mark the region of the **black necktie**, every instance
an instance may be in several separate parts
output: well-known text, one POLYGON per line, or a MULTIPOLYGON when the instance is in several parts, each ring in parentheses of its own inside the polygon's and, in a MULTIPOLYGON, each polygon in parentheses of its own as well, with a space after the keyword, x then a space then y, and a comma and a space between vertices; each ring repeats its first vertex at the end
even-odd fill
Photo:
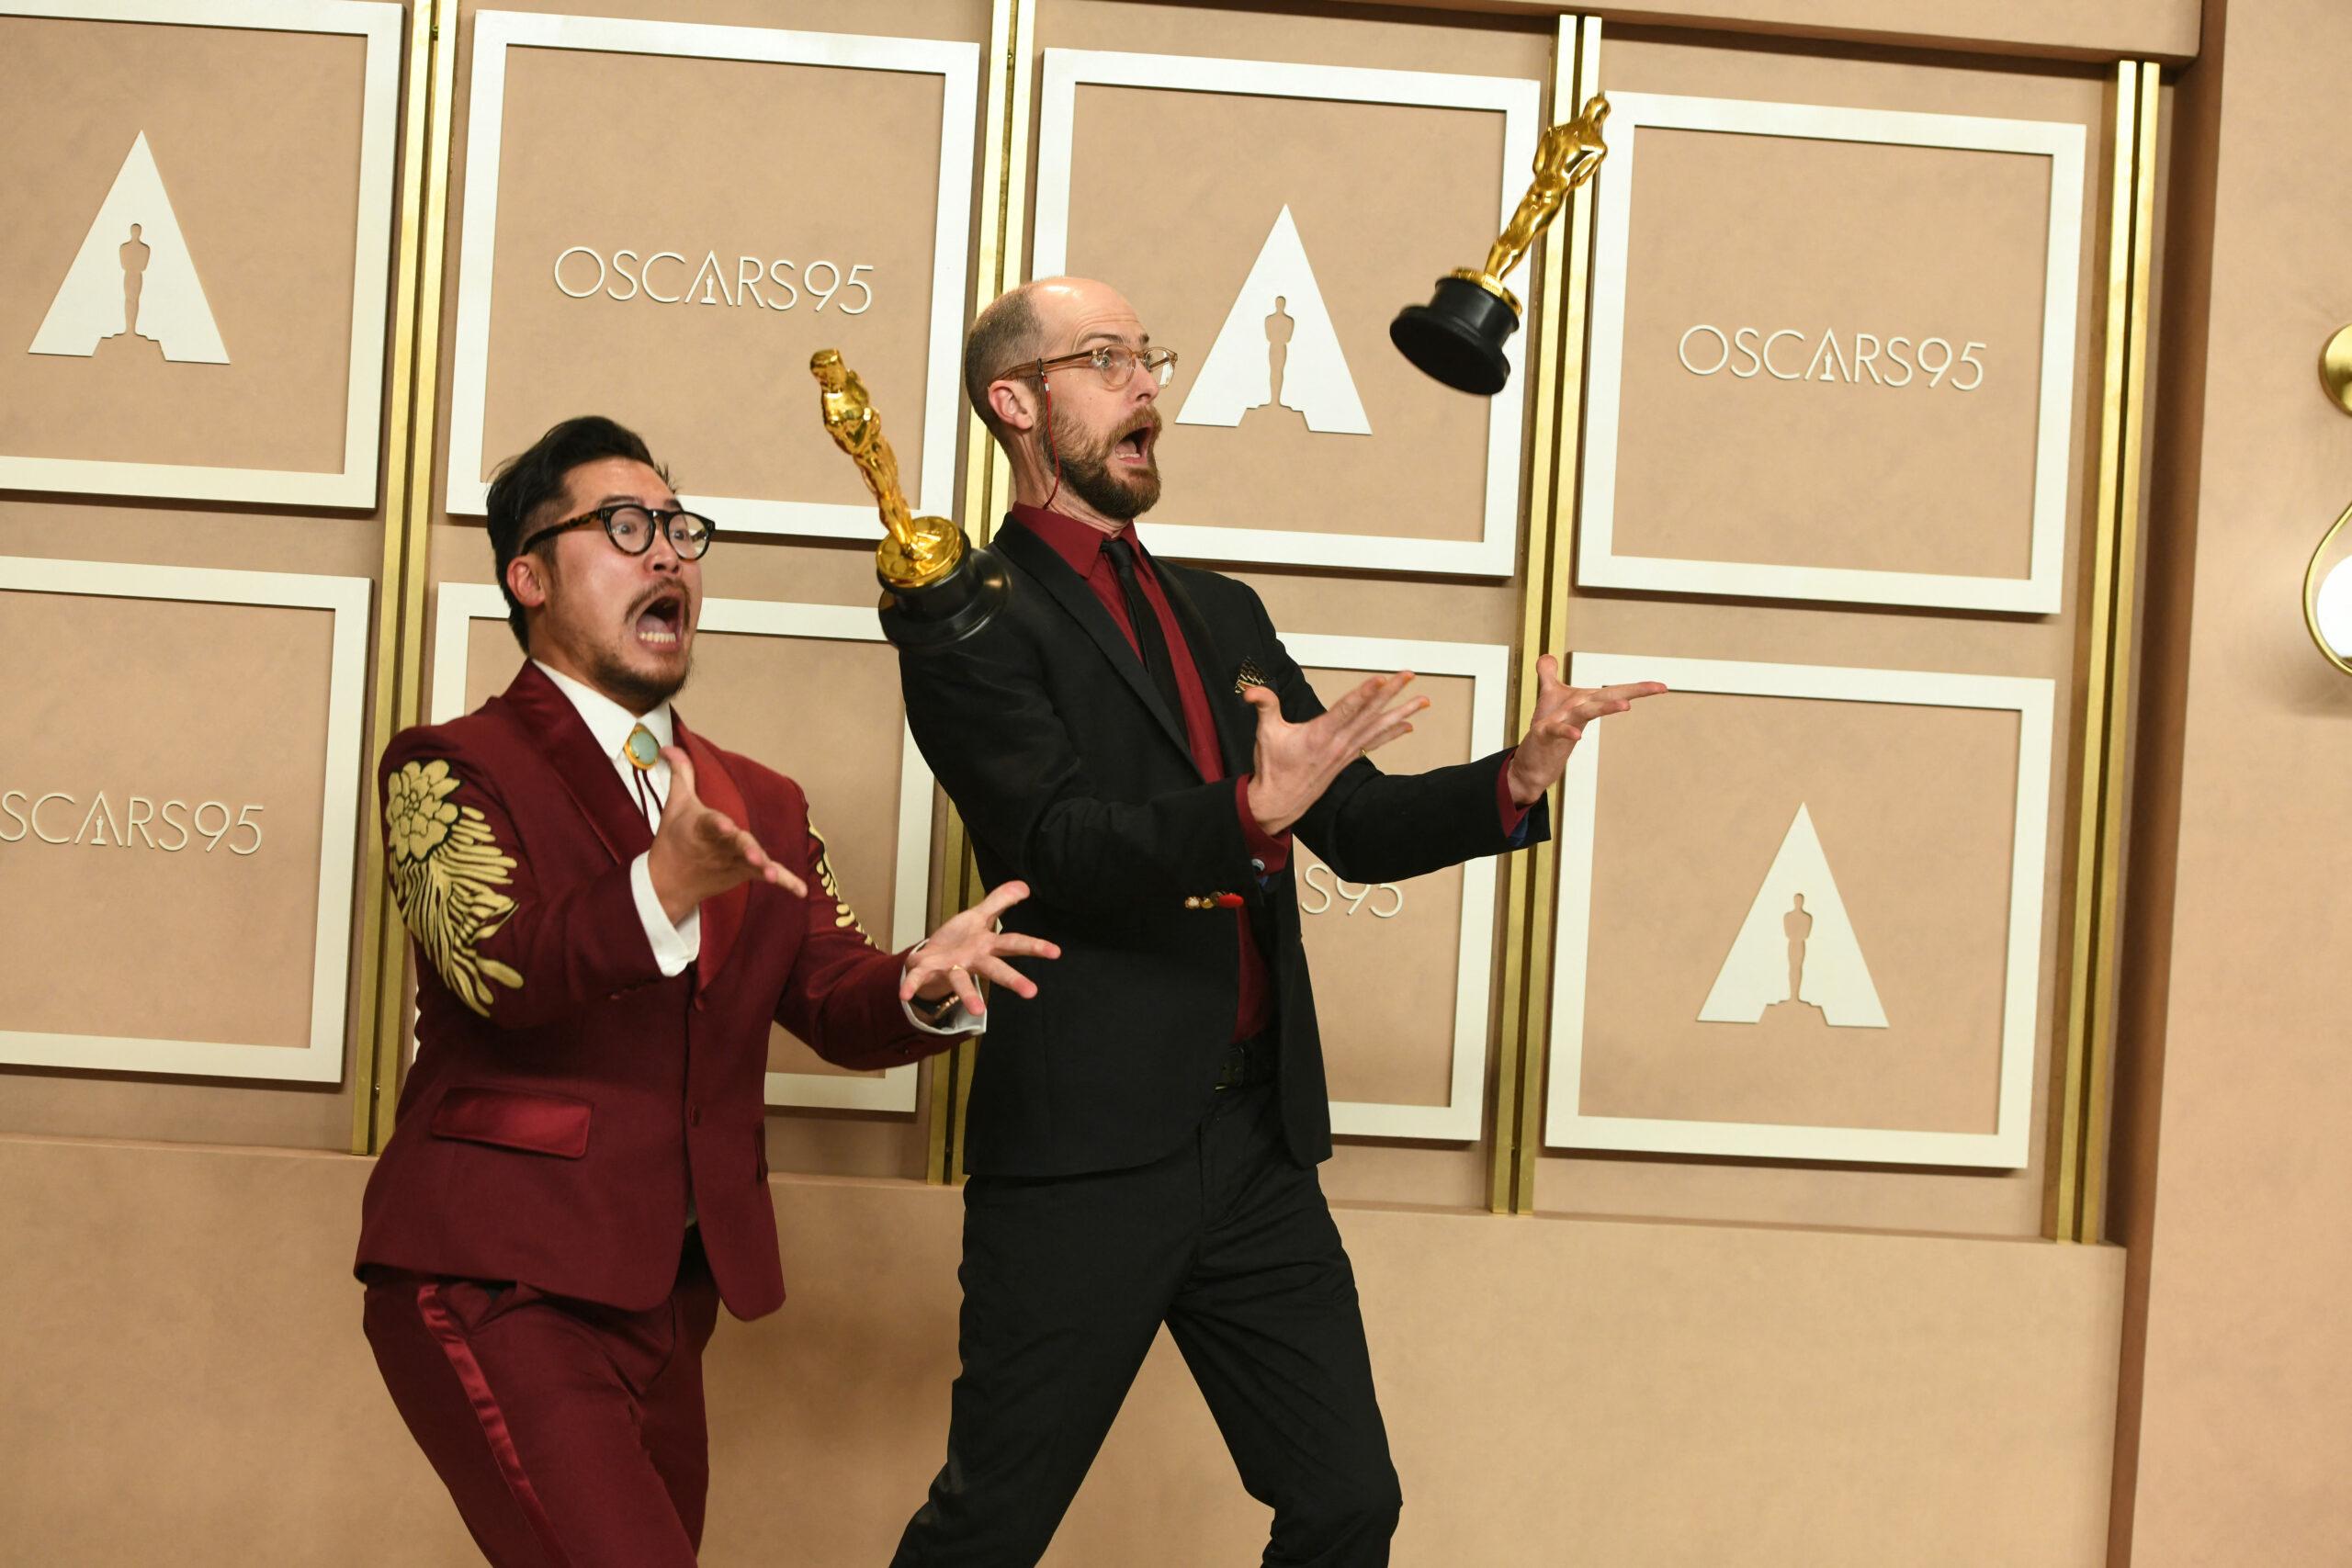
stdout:
POLYGON ((1136 570, 1133 545, 1124 533, 1106 541, 1102 549, 1110 561, 1124 598, 1143 664, 1164 699, 1170 717, 1188 729, 1170 655, 1158 616, 1143 592, 1136 570))

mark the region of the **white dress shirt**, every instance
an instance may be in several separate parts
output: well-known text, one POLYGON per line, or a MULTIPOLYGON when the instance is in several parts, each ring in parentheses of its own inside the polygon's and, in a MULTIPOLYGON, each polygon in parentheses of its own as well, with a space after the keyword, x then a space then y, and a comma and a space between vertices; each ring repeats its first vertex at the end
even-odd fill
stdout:
MULTIPOLYGON (((637 782, 639 771, 625 753, 626 740, 640 723, 664 749, 675 743, 673 714, 666 701, 646 714, 634 716, 611 698, 534 659, 533 662, 567 698, 615 769, 626 792, 646 813, 649 826, 659 831, 660 810, 641 801, 637 782)), ((631 861, 629 874, 636 907, 660 972, 666 979, 681 973, 699 955, 700 946, 699 908, 672 922, 650 882, 649 851, 631 861)), ((986 1031, 985 1014, 970 1014, 960 1003, 936 1025, 928 1021, 903 1001, 902 1010, 910 1023, 926 1032, 945 1035, 986 1031)), ((656 800, 668 801, 673 768, 665 757, 643 773, 656 800)))
MULTIPOLYGON (((659 830, 659 810, 641 803, 637 779, 639 771, 624 750, 628 737, 640 723, 662 748, 673 745, 674 734, 670 705, 665 702, 643 716, 635 716, 608 697, 536 660, 534 663, 570 701, 617 773, 626 793, 646 814, 649 827, 659 830)), ((650 881, 649 851, 632 860, 629 875, 636 906, 659 969, 664 978, 680 975, 698 955, 700 948, 699 908, 689 911, 677 922, 671 921, 650 881)), ((657 800, 667 801, 673 770, 665 757, 645 773, 657 800)))

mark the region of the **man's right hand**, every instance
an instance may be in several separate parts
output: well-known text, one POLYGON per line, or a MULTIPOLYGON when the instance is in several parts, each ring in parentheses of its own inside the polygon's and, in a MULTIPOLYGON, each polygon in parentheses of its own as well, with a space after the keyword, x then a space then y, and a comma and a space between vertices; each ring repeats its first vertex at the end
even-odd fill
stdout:
POLYGON ((661 751, 671 766, 671 786, 649 855, 649 871, 654 892, 673 925, 705 901, 745 882, 762 880, 806 897, 808 889, 803 878, 768 856, 751 833, 697 798, 694 766, 682 748, 669 747, 661 751))
POLYGON ((1410 717, 1430 705, 1428 698, 1396 699, 1415 677, 1409 671, 1368 679, 1315 719, 1295 726, 1283 718, 1277 695, 1266 686, 1250 686, 1241 694, 1258 714, 1253 773, 1248 791, 1249 807, 1262 832, 1275 836, 1288 829, 1315 802, 1350 761, 1412 730, 1410 717))

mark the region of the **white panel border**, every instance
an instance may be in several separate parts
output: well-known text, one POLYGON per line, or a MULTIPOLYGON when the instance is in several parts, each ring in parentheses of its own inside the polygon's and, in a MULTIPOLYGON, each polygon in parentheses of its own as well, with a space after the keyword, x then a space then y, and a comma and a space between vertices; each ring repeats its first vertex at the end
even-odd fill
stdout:
POLYGON ((0 590, 207 604, 325 609, 333 615, 309 1035, 305 1046, 286 1048, 222 1043, 0 1031, 0 1063, 127 1073, 169 1074, 333 1084, 342 1077, 356 854, 361 723, 367 680, 367 637, 373 585, 368 579, 0 556, 0 590))
MULTIPOLYGON (((507 50, 537 48, 793 64, 940 75, 944 86, 926 364, 923 434, 914 478, 916 512, 953 516, 968 237, 976 180, 975 126, 980 48, 976 43, 615 18, 484 11, 475 15, 445 511, 453 515, 482 515, 487 506, 483 444, 507 50)), ((696 494, 684 501, 718 517, 728 532, 864 539, 879 537, 873 505, 696 494)))
MULTIPOLYGON (((890 948, 902 951, 924 937, 933 854, 933 781, 910 730, 903 729, 890 948)), ((705 599, 697 625, 698 632, 877 643, 884 641, 878 619, 870 608, 747 600, 705 599)), ((445 582, 437 587, 432 662, 430 723, 447 723, 464 712, 469 626, 478 621, 507 622, 507 606, 496 585, 445 582)), ((917 1066, 908 1063, 870 1077, 769 1071, 765 1076, 766 1104, 770 1106, 911 1112, 917 1106, 917 1066)))
POLYGON ((2018 1169, 2029 1163, 2052 742, 2054 685, 2048 679, 1650 657, 1579 652, 1573 656, 1570 682, 1584 686, 1657 679, 1677 691, 2012 711, 2020 716, 1997 1109, 1995 1131, 1982 1134, 1614 1117, 1584 1114, 1579 1106, 1599 766, 1609 725, 1595 727, 1572 753, 1563 785, 1560 839, 1562 846, 1545 1148, 1603 1149, 1796 1159, 2018 1169))
MULTIPOLYGON (((1158 54, 1049 49, 1044 51, 1032 276, 1057 276, 1067 267, 1069 188, 1076 88, 1085 84, 1238 95, 1487 110, 1504 115, 1504 137, 1497 224, 1506 223, 1528 181, 1540 129, 1541 83, 1528 79, 1158 54)), ((1491 399, 1481 537, 1474 541, 1320 533, 1153 522, 1153 545, 1161 554, 1195 560, 1328 566, 1338 560, 1365 570, 1507 578, 1514 571, 1525 394, 1523 332, 1511 336, 1504 350, 1516 386, 1491 399)))
POLYGON ((403 6, 380 0, 4 0, 0 15, 264 30, 359 35, 366 39, 356 229, 343 458, 340 471, 330 473, 0 455, 0 490, 368 509, 376 505, 390 258, 395 137, 403 6))
POLYGON ((2086 129, 2076 124, 1630 93, 1611 93, 1610 153, 1598 176, 1597 242, 1592 276, 1584 480, 1579 513, 1578 581, 1582 586, 2052 615, 2061 608, 2078 299, 2086 129), (1613 533, 1630 231, 1641 127, 1735 134, 1994 152, 2048 157, 2052 164, 2029 576, 2019 579, 1646 557, 1617 553, 1613 533))
MULTIPOLYGON (((1333 1100, 1330 1107, 1332 1131, 1339 1134, 1476 1142, 1482 1134, 1496 923, 1496 858, 1483 857, 1464 863, 1455 975, 1455 1004, 1448 1103, 1438 1106, 1333 1100)), ((1502 750, 1510 649, 1501 645, 1320 635, 1289 635, 1283 644, 1300 667, 1383 672, 1409 669, 1420 674, 1466 676, 1472 680, 1469 760, 1502 750)))

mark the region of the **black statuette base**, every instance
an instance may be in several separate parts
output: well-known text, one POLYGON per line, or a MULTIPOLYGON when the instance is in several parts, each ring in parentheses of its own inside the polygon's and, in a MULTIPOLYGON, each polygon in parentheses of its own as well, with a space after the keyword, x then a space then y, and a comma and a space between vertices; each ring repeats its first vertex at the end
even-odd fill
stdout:
POLYGON ((1011 582, 1002 561, 992 549, 984 547, 969 549, 947 577, 915 589, 895 589, 887 582, 877 609, 887 640, 904 652, 928 652, 953 645, 980 630, 1002 607, 1010 597, 1011 582))
POLYGON ((1510 372, 1503 346, 1520 324, 1517 313, 1493 293, 1464 278, 1450 276, 1439 280, 1429 306, 1408 305, 1391 322, 1392 344, 1418 368, 1445 385, 1474 395, 1491 396, 1504 389, 1510 372))

